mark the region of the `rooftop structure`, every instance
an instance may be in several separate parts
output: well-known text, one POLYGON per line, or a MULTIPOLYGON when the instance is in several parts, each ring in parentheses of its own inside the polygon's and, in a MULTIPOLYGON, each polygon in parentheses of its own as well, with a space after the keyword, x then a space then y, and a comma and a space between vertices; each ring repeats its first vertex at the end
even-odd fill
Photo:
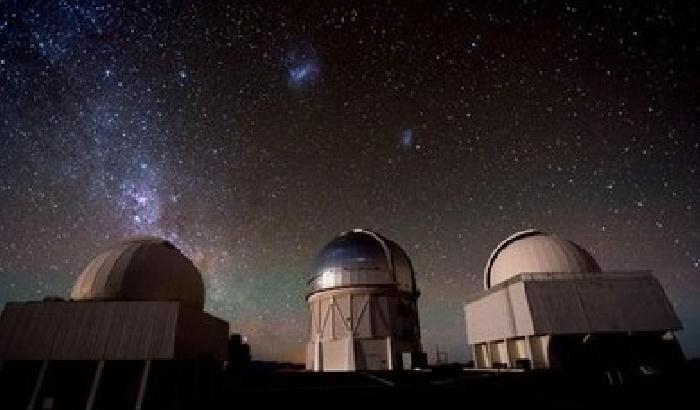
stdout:
POLYGON ((597 368, 614 372, 640 366, 660 367, 683 356, 672 332, 681 328, 681 324, 657 279, 648 271, 603 272, 593 257, 585 250, 573 242, 535 230, 528 230, 514 234, 499 244, 492 253, 484 270, 484 290, 465 305, 467 337, 477 368, 510 367, 539 368, 597 368))
POLYGON ((183 391, 167 390, 194 377, 204 377, 222 366, 227 357, 229 334, 228 323, 203 312, 204 288, 200 273, 188 258, 169 242, 155 238, 134 238, 114 245, 93 259, 77 279, 68 301, 55 298, 43 301, 15 302, 6 304, 0 316, 0 355, 4 408, 140 408, 145 403, 154 408, 169 407, 173 400, 185 402, 200 394, 196 388, 183 391))
POLYGON ((343 233, 327 244, 316 257, 307 295, 310 314, 310 338, 307 348, 307 368, 318 371, 339 370, 388 370, 413 367, 424 361, 421 349, 417 302, 419 293, 416 287, 414 271, 407 255, 396 243, 374 232, 362 229, 356 229, 343 233))

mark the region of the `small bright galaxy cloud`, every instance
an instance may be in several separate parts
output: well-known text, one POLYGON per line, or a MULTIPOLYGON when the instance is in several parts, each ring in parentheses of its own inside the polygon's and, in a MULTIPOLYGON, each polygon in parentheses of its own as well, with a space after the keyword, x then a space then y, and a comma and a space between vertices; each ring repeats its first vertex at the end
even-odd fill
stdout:
POLYGON ((288 85, 292 88, 297 89, 301 89, 314 84, 320 79, 320 63, 314 48, 307 44, 299 44, 289 49, 286 56, 285 61, 287 72, 288 85))
POLYGON ((401 131, 399 143, 400 148, 405 151, 412 150, 415 146, 415 134, 412 128, 406 128, 401 131))

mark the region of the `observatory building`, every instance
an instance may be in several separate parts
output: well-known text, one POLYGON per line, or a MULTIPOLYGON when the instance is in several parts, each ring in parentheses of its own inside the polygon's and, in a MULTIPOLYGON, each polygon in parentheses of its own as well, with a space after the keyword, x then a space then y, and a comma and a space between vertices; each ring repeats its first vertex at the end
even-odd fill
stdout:
POLYGON ((647 271, 603 272, 593 257, 577 244, 537 230, 528 230, 511 235, 493 251, 484 270, 484 291, 465 305, 467 340, 471 347, 475 368, 547 368, 600 370, 620 375, 620 371, 648 366, 656 369, 681 358, 682 353, 673 333, 682 327, 658 280, 647 271))
POLYGON ((143 408, 170 408, 173 403, 189 403, 199 393, 196 387, 180 389, 175 386, 200 384, 226 361, 229 335, 228 323, 203 312, 205 293, 200 273, 188 258, 169 242, 156 238, 136 238, 116 244, 93 259, 77 279, 68 301, 55 298, 37 302, 7 303, 0 317, 0 387, 3 408, 143 408))
POLYGON ((385 370, 408 369, 422 365, 426 360, 421 348, 417 301, 419 295, 411 262, 403 249, 393 242, 372 231, 357 229, 341 234, 325 246, 315 258, 313 278, 308 282, 309 288, 306 298, 309 305, 310 319, 310 338, 307 347, 306 369, 317 371, 385 370))

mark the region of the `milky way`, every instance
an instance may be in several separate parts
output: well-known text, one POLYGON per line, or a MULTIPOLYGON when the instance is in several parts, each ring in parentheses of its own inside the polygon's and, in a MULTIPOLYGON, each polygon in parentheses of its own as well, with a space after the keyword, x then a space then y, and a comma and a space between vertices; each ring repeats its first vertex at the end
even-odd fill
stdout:
POLYGON ((700 355, 700 180, 698 6, 668 1, 639 6, 636 1, 595 2, 456 2, 302 2, 94 1, 10 1, 0 4, 0 301, 38 299, 51 295, 67 296, 77 273, 105 246, 128 235, 160 235, 174 242, 202 269, 207 287, 207 310, 230 321, 232 329, 248 337, 257 358, 301 360, 306 332, 305 285, 314 254, 337 233, 357 226, 376 230, 404 246, 416 266, 423 342, 432 360, 436 343, 454 360, 467 359, 462 303, 481 288, 481 272, 492 248, 512 232, 532 227, 557 233, 590 249, 605 270, 650 269, 661 280, 686 328, 678 334, 689 357, 700 355))

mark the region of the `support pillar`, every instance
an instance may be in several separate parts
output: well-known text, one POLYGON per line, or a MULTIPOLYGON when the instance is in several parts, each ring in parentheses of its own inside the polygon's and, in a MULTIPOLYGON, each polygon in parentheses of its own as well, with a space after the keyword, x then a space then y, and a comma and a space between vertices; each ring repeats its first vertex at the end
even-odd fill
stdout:
POLYGON ((549 353, 549 344, 550 346, 552 336, 551 335, 547 335, 542 337, 542 348, 544 360, 544 364, 545 368, 550 368, 551 366, 551 360, 549 353))
POLYGON ((351 337, 346 337, 347 349, 347 370, 353 371, 356 370, 355 351, 355 340, 351 337))
POLYGON ((44 360, 42 363, 32 394, 30 401, 27 407, 27 410, 33 410, 35 407, 37 398, 40 392, 48 365, 48 360, 44 360))
POLYGON ((313 370, 318 372, 323 370, 323 362, 322 347, 319 335, 316 335, 316 339, 314 343, 314 359, 313 370))
POLYGON ((487 342, 485 343, 486 351, 486 358, 485 367, 488 368, 493 368, 493 362, 491 350, 491 342, 487 342))
POLYGON ((151 364, 151 360, 146 360, 144 364, 144 368, 142 374, 137 400, 135 406, 135 410, 141 410, 145 396, 147 385, 151 364))
POLYGON ((536 366, 536 365, 532 352, 531 340, 531 336, 525 336, 525 341, 526 353, 527 357, 530 362, 530 368, 535 370, 536 366))
POLYGON ((100 360, 97 365, 91 388, 89 394, 86 406, 86 410, 92 410, 95 401, 96 395, 99 385, 105 362, 104 360, 100 360))
POLYGON ((509 340, 507 339, 503 339, 503 343, 505 348, 505 363, 508 368, 513 368, 514 366, 510 352, 509 340))
POLYGON ((387 336, 386 340, 387 352, 387 366, 388 370, 394 370, 393 365, 393 357, 392 338, 387 336))

